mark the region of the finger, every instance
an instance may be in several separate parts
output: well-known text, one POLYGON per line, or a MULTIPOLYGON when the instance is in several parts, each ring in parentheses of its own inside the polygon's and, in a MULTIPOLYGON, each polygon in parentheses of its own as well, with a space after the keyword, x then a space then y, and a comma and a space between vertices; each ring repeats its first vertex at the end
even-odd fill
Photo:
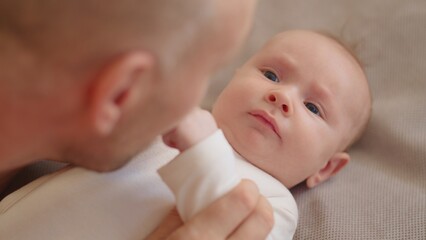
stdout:
POLYGON ((229 236, 229 240, 235 240, 239 239, 250 240, 260 240, 266 239, 272 229, 273 225, 274 225, 273 210, 270 204, 264 197, 260 197, 255 209, 243 223, 238 227, 236 231, 229 236))
POLYGON ((250 214, 255 208, 260 195, 257 186, 252 182, 244 179, 238 186, 198 214, 194 218, 190 220, 169 239, 186 239, 190 240, 194 239, 226 239, 250 214))
POLYGON ((181 226, 183 225, 183 223, 176 209, 173 209, 158 227, 149 235, 148 236, 145 240, 156 240, 165 239, 181 226))

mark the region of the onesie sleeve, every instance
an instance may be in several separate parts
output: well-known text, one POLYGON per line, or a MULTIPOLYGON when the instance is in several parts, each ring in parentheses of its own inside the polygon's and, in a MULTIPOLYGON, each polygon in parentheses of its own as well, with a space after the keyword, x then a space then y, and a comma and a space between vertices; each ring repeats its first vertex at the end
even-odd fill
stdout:
POLYGON ((235 159, 237 172, 241 178, 246 178, 250 179, 256 183, 261 194, 267 198, 273 209, 274 219, 274 226, 271 232, 267 238, 267 240, 291 240, 296 230, 298 218, 298 211, 296 202, 290 191, 280 182, 266 172, 260 169, 241 158, 237 156, 235 159))
POLYGON ((220 129, 212 135, 182 153, 169 163, 158 170, 161 177, 171 190, 175 196, 177 210, 184 221, 188 220, 215 200, 227 193, 237 185, 241 179, 237 174, 233 151, 220 129))
POLYGON ((274 219, 275 221, 274 226, 270 234, 266 240, 292 240, 296 230, 298 219, 298 212, 296 204, 292 196, 282 196, 280 197, 269 197, 268 200, 272 206, 274 211, 274 219))
POLYGON ((233 150, 223 135, 222 131, 218 130, 212 135, 176 157, 176 158, 163 167, 158 170, 161 177, 175 196, 177 210, 184 222, 188 220, 215 200, 222 196, 232 189, 240 182, 241 178, 245 178, 250 179, 258 185, 260 191, 268 200, 273 207, 275 224, 271 232, 267 238, 269 240, 291 240, 295 232, 297 224, 298 213, 295 201, 289 190, 273 177, 239 157, 235 155, 233 150))

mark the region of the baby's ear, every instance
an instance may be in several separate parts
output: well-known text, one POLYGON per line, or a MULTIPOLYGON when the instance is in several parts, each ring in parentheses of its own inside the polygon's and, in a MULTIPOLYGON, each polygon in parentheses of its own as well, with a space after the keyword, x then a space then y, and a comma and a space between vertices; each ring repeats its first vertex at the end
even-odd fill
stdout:
POLYGON ((149 53, 142 51, 134 51, 120 56, 114 59, 109 63, 102 67, 93 81, 90 90, 88 97, 89 101, 90 121, 96 132, 101 135, 107 135, 111 133, 122 116, 125 108, 134 103, 139 101, 147 95, 151 91, 152 83, 150 78, 153 67, 153 57, 149 53))
POLYGON ((312 188, 316 186, 322 182, 328 179, 336 174, 345 166, 349 163, 350 159, 350 157, 348 153, 344 152, 338 152, 333 155, 328 161, 324 167, 317 172, 315 173, 311 176, 307 178, 306 183, 307 187, 312 188))

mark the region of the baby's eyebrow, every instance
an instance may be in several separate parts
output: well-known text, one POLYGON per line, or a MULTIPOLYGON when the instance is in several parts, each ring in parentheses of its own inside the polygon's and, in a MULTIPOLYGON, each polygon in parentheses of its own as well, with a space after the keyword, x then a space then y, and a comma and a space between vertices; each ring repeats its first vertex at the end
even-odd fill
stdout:
POLYGON ((326 86, 319 84, 314 84, 314 90, 316 94, 317 95, 322 98, 328 101, 332 100, 331 99, 331 92, 326 86))
POLYGON ((322 84, 314 83, 313 86, 313 94, 319 99, 322 104, 324 108, 325 114, 328 115, 332 108, 333 109, 332 93, 330 89, 323 85, 322 84))
POLYGON ((281 64, 285 66, 286 68, 294 70, 297 70, 297 66, 298 66, 296 59, 287 53, 285 52, 281 52, 281 53, 277 55, 277 57, 281 64))

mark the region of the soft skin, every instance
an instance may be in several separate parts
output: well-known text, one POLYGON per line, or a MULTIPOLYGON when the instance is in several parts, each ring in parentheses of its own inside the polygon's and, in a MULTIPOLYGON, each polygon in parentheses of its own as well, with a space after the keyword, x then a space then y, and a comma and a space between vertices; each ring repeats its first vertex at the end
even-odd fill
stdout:
POLYGON ((236 151, 253 164, 272 175, 289 188, 305 180, 309 188, 313 187, 340 171, 351 159, 345 151, 348 145, 361 129, 368 118, 370 106, 368 85, 363 70, 351 54, 334 40, 318 33, 307 31, 289 31, 277 35, 265 45, 263 49, 256 54, 238 70, 229 84, 220 95, 213 109, 213 115, 230 143, 236 151))

